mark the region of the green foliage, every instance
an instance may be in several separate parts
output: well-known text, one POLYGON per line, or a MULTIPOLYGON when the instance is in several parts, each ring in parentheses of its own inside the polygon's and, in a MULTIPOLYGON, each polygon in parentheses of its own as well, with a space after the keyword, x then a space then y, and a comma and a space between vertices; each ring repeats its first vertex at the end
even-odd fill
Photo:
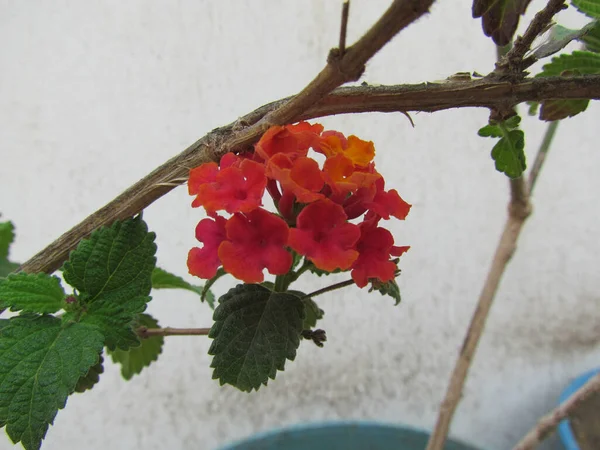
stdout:
POLYGON ((200 295, 202 300, 206 299, 206 301, 213 310, 214 308, 214 295, 209 289, 204 297, 203 295, 204 287, 190 284, 182 278, 166 271, 160 268, 156 267, 153 271, 151 276, 152 286, 153 289, 182 289, 190 291, 200 295))
POLYGON ((501 46, 506 46, 511 41, 519 22, 520 16, 524 14, 531 0, 473 0, 472 13, 474 18, 482 17, 482 24, 485 35, 491 37, 496 45, 501 46))
MULTIPOLYGON (((146 367, 158 359, 159 354, 161 353, 164 342, 164 337, 160 336, 152 336, 141 340, 141 344, 126 351, 120 350, 109 351, 113 362, 121 364, 121 374, 126 380, 130 380, 134 375, 138 374, 146 367)), ((136 326, 142 326, 148 328, 156 328, 159 326, 158 321, 148 314, 140 314, 136 321, 136 326)))
POLYGON ((10 246, 14 240, 14 225, 10 222, 0 222, 0 277, 6 277, 10 273, 17 269, 19 265, 8 260, 10 246))
POLYGON ((22 272, 10 275, 5 279, 0 279, 0 308, 4 309, 9 307, 11 311, 18 311, 38 313, 42 314, 56 312, 63 308, 65 295, 59 278, 42 273, 36 274, 28 274, 22 272))
POLYGON ((478 134, 483 137, 501 138, 493 148, 491 154, 492 158, 495 162, 496 170, 504 173, 511 178, 516 178, 522 175, 526 167, 526 162, 524 150, 524 133, 518 127, 521 120, 520 116, 514 116, 504 122, 496 123, 492 123, 480 129, 478 134))
POLYGON ((581 39, 594 29, 594 23, 591 23, 578 30, 569 29, 560 25, 556 24, 551 28, 546 41, 534 50, 532 56, 538 60, 556 53, 565 47, 574 40, 581 39))
POLYGON ((209 350, 209 354, 214 356, 211 366, 214 368, 213 379, 219 379, 221 385, 228 383, 243 391, 259 390, 261 384, 267 384, 269 378, 274 379, 278 370, 284 370, 285 360, 294 360, 299 343, 305 317, 305 307, 300 298, 293 294, 273 292, 263 286, 252 284, 246 284, 237 286, 221 297, 213 317, 215 321, 208 336, 214 340, 209 350))
POLYGON ((210 289, 212 286, 218 279, 227 274, 221 266, 217 271, 215 276, 209 280, 207 280, 202 291, 201 298, 201 302, 206 300, 210 307, 214 310, 214 295, 210 289))
POLYGON ((156 246, 154 242, 155 234, 148 232, 147 227, 140 215, 135 218, 124 221, 117 221, 110 227, 103 227, 93 232, 89 239, 82 240, 76 249, 71 254, 69 260, 64 265, 63 272, 65 280, 80 292, 86 294, 82 298, 84 302, 92 302, 100 298, 115 302, 122 302, 134 297, 149 295, 151 288, 151 276, 156 260, 155 256, 156 246))
POLYGON ((304 305, 305 314, 305 318, 303 324, 303 328, 305 330, 314 328, 316 325, 318 320, 323 318, 324 314, 324 311, 318 307, 318 305, 310 298, 301 298, 304 305))
POLYGON ((371 280, 371 288, 369 289, 369 293, 376 289, 383 296, 387 295, 394 298, 396 307, 401 301, 401 296, 399 287, 395 279, 388 282, 381 282, 377 280, 371 280))
POLYGON ((86 375, 80 378, 77 383, 75 388, 75 392, 80 393, 90 390, 98 383, 100 375, 104 372, 104 365, 103 367, 104 359, 100 353, 98 363, 91 367, 86 375))
POLYGON ((21 442, 25 449, 39 449, 48 427, 53 421, 58 410, 65 407, 67 396, 73 392, 79 379, 88 373, 89 369, 96 364, 103 345, 103 336, 93 327, 79 323, 63 324, 60 319, 50 316, 23 315, 9 319, 0 330, 0 424, 5 425, 7 433, 14 443, 21 442))
POLYGON ((591 17, 596 18, 600 18, 600 0, 571 0, 571 3, 581 12, 591 17))
POLYGON ((586 50, 596 53, 600 53, 600 20, 596 20, 596 21, 592 23, 587 33, 583 35, 580 39, 585 45, 586 50))
MULTIPOLYGON (((535 77, 561 76, 595 74, 600 73, 600 54, 587 51, 575 51, 571 54, 564 54, 554 58, 550 63, 543 66, 543 71, 535 77)), ((571 99, 567 100, 550 100, 542 102, 540 113, 540 119, 548 121, 559 120, 565 118, 574 116, 586 110, 589 103, 589 99, 571 99)))

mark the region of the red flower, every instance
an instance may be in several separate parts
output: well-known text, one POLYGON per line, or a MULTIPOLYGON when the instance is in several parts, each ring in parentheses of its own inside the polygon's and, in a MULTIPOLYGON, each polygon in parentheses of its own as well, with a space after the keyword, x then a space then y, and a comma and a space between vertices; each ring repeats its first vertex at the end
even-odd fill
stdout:
POLYGON ((410 211, 411 205, 403 200, 395 189, 385 192, 384 187, 385 183, 383 178, 376 180, 377 192, 372 202, 367 202, 366 205, 369 210, 386 220, 393 216, 400 220, 404 220, 410 211))
POLYGON ((391 281, 395 276, 396 264, 390 260, 390 253, 399 256, 410 248, 408 247, 393 247, 394 240, 390 232, 383 228, 377 226, 378 219, 362 222, 360 226, 361 235, 356 247, 359 253, 358 257, 352 266, 352 271, 351 275, 356 284, 361 288, 367 285, 370 278, 376 278, 383 282, 391 281))
POLYGON ((289 246, 312 261, 316 267, 330 272, 338 269, 347 270, 359 255, 353 247, 361 235, 358 226, 347 222, 347 217, 342 207, 327 199, 323 199, 310 204, 303 209, 297 218, 296 227, 291 229, 288 242, 289 246))
POLYGON ((248 159, 239 157, 232 153, 228 153, 220 160, 220 170, 215 163, 206 163, 196 168, 191 170, 188 185, 190 195, 197 195, 192 204, 193 207, 203 206, 210 215, 219 210, 224 210, 229 213, 240 212, 248 212, 262 205, 262 199, 267 182, 264 165, 248 159))
POLYGON ((317 162, 314 159, 306 157, 299 157, 293 161, 285 154, 280 153, 274 155, 269 161, 267 167, 267 175, 271 178, 278 180, 284 192, 288 191, 293 193, 300 203, 309 203, 325 197, 320 192, 324 185, 322 174, 317 162))
POLYGON ((312 125, 307 122, 301 122, 295 125, 277 126, 270 127, 255 146, 255 152, 261 159, 266 161, 276 154, 281 153, 288 155, 293 159, 298 156, 306 156, 309 148, 318 146, 320 135, 323 130, 323 126, 319 124, 312 125))
POLYGON ((222 264, 218 255, 218 249, 221 244, 226 238, 226 232, 225 227, 226 219, 217 215, 214 219, 210 218, 201 220, 196 227, 195 234, 197 240, 204 244, 202 248, 192 248, 189 253, 187 262, 190 274, 197 276, 201 278, 209 279, 215 276, 218 268, 222 264))
POLYGON ((247 283, 256 283, 264 281, 263 270, 266 267, 271 274, 280 275, 285 274, 290 270, 292 262, 292 256, 285 248, 288 239, 289 231, 287 224, 279 217, 261 208, 259 208, 245 214, 236 213, 228 220, 226 225, 227 239, 220 244, 218 251, 218 255, 226 272, 247 283))

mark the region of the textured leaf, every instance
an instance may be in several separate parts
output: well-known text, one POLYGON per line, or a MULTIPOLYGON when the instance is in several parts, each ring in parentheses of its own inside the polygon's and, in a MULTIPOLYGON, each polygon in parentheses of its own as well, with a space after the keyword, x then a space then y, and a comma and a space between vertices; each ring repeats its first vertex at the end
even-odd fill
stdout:
MULTIPOLYGON (((125 350, 139 345, 140 341, 135 330, 135 318, 146 309, 146 304, 151 297, 139 296, 120 303, 109 299, 101 299, 97 300, 88 306, 86 312, 81 315, 80 322, 95 326, 105 337, 105 344, 110 351, 119 348, 125 350)), ((65 315, 63 321, 68 321, 72 320, 72 315, 65 315)))
MULTIPOLYGON (((158 355, 162 352, 162 348, 164 343, 164 338, 161 336, 155 336, 141 340, 141 344, 137 347, 130 348, 128 351, 118 350, 109 352, 112 358, 113 362, 121 364, 121 374, 126 380, 130 380, 135 374, 139 374, 143 369, 158 359, 158 355)), ((136 321, 136 326, 144 326, 148 328, 156 328, 159 326, 158 321, 148 314, 141 314, 136 321)))
POLYGON ((511 178, 516 178, 522 175, 526 167, 526 162, 524 150, 524 135, 523 131, 517 129, 521 119, 519 116, 514 116, 509 119, 501 123, 492 123, 480 129, 478 135, 485 137, 501 138, 493 148, 491 154, 492 158, 495 162, 496 170, 504 173, 511 178))
MULTIPOLYGON (((564 54, 557 57, 553 58, 551 62, 543 66, 543 71, 535 77, 560 76, 595 74, 600 73, 600 54, 587 51, 575 51, 571 54, 564 54)), ((586 110, 589 103, 589 99, 570 99, 568 100, 551 100, 542 102, 540 112, 540 119, 549 121, 561 119, 574 116, 586 110)))
POLYGON ((579 39, 585 44, 586 50, 596 53, 600 53, 600 21, 598 20, 592 23, 592 25, 588 32, 579 39))
POLYGON ((482 23, 484 34, 492 38, 496 45, 501 46, 507 45, 511 40, 517 28, 520 18, 525 12, 531 0, 473 0, 472 13, 474 18, 482 17, 482 23))
POLYGON ((600 0, 571 0, 571 3, 581 12, 589 16, 589 17, 600 18, 600 0))
POLYGON ((294 360, 299 345, 305 314, 303 302, 294 294, 272 292, 263 286, 246 284, 237 286, 221 297, 214 313, 214 323, 208 336, 214 339, 208 353, 214 356, 211 366, 214 368, 213 379, 219 379, 221 385, 228 383, 243 391, 258 390, 261 384, 267 384, 269 378, 274 379, 278 370, 284 370, 285 359, 294 360))
POLYGON ((25 315, 11 318, 8 324, 0 328, 0 423, 6 425, 6 432, 14 443, 21 442, 25 449, 39 449, 48 427, 53 421, 58 410, 65 406, 68 395, 73 392, 78 380, 96 364, 103 344, 103 336, 92 327, 75 323, 63 325, 60 319, 50 316, 25 315))
POLYGON ((0 222, 0 277, 6 277, 10 273, 18 268, 20 264, 13 263, 8 260, 10 246, 14 240, 14 225, 10 222, 0 222))
POLYGON ((104 358, 100 353, 98 363, 91 367, 86 375, 80 378, 77 383, 75 388, 75 392, 80 393, 90 390, 98 383, 100 375, 105 371, 103 366, 104 358))
POLYGON ((62 309, 65 297, 65 293, 63 289, 59 278, 42 273, 36 274, 29 274, 21 272, 9 275, 8 278, 0 280, 0 308, 10 308, 11 311, 20 311, 38 313, 52 313, 62 309))
POLYGON ((383 296, 387 295, 391 297, 395 300, 395 305, 400 304, 401 300, 401 296, 399 287, 395 279, 388 282, 381 282, 377 280, 373 280, 371 288, 370 287, 369 292, 376 290, 383 296))
POLYGON ((151 279, 153 289, 182 289, 190 291, 200 295, 202 300, 206 299, 207 302, 212 309, 214 309, 214 296, 210 290, 208 289, 204 299, 202 296, 204 288, 203 286, 193 285, 189 283, 182 278, 157 267, 153 270, 151 279))
POLYGON ((149 295, 151 288, 151 276, 156 260, 155 256, 156 246, 154 242, 155 234, 148 231, 147 227, 140 215, 135 218, 122 221, 117 221, 110 227, 103 227, 93 232, 89 239, 82 240, 76 249, 71 254, 63 269, 65 281, 82 293, 86 294, 84 298, 86 302, 92 302, 100 297, 118 302, 126 301, 130 298, 149 295))

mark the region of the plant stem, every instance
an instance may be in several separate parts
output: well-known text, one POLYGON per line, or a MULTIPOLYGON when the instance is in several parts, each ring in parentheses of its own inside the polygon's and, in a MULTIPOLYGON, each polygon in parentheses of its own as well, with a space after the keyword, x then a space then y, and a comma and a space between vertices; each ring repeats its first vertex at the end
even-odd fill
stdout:
POLYGON ((327 287, 320 289, 304 296, 303 298, 311 298, 328 292, 349 286, 355 283, 354 280, 350 279, 345 281, 331 285, 327 287))
POLYGON ((558 127, 559 121, 554 121, 549 124, 547 128, 542 142, 538 151, 529 175, 529 186, 530 194, 533 189, 537 180, 537 178, 542 167, 558 127))
POLYGON ((532 450, 555 430, 560 421, 572 415, 579 407, 583 403, 595 393, 600 393, 600 373, 591 379, 567 400, 548 414, 540 419, 534 428, 528 432, 526 436, 515 446, 513 450, 532 450))
POLYGON ((144 339, 154 336, 179 336, 202 335, 208 335, 211 328, 173 328, 169 327, 159 328, 155 328, 139 327, 137 330, 137 334, 144 339))
POLYGON ((273 287, 274 292, 285 292, 289 284, 286 279, 287 275, 277 275, 275 279, 274 288, 273 287))

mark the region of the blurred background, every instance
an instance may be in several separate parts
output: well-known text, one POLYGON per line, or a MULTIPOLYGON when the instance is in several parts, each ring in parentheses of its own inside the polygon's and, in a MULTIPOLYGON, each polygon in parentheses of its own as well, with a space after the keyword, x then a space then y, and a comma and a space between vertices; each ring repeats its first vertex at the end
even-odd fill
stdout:
MULTIPOLYGON (((100 383, 89 393, 73 395, 50 428, 43 449, 210 449, 273 427, 324 420, 365 419, 431 429, 506 217, 508 181, 496 171, 489 155, 494 141, 478 137, 477 130, 488 122, 488 110, 465 109, 412 115, 415 127, 401 114, 367 114, 324 118, 325 126, 375 142, 377 168, 413 207, 406 221, 389 223, 398 244, 413 247, 402 259, 399 282, 403 300, 396 308, 392 299, 352 287, 317 298, 326 315, 318 325, 327 331, 328 341, 322 349, 304 340, 294 361, 261 391, 246 394, 212 380, 207 337, 168 337, 161 358, 128 383, 121 378, 118 367, 108 361, 100 383)), ((0 0, 0 213, 16 225, 17 239, 12 248, 12 260, 23 262, 120 192, 205 134, 270 101, 298 92, 323 67, 328 51, 338 42, 341 0, 294 1, 107 0, 0 0)), ((453 436, 488 449, 508 449, 555 403, 561 390, 575 376, 598 365, 600 354, 600 280, 598 270, 600 221, 597 130, 600 105, 594 103, 585 114, 562 122, 533 196, 534 211, 521 236, 517 252, 504 277, 451 430, 453 436)), ((397 84, 439 80, 460 71, 487 73, 494 69, 495 47, 471 15, 471 2, 464 0, 437 1, 430 14, 400 34, 370 61, 362 79, 370 84, 397 84)), ((194 228, 204 213, 191 207, 186 188, 181 186, 149 207, 143 216, 157 236, 159 266, 197 283, 187 272, 186 253, 195 245, 194 228)), ((166 327, 210 327, 212 311, 189 291, 157 291, 148 309, 166 327)), ((363 34, 390 3, 386 0, 352 0, 348 43, 363 34)), ((531 164, 546 126, 521 107, 528 159, 531 164)), ((297 287, 308 292, 346 277, 321 279, 304 276, 297 287)), ((559 14, 560 24, 573 27, 587 22, 573 10, 559 14)), ((544 3, 533 0, 519 31, 544 3)), ((229 277, 213 287, 219 296, 235 283, 229 277)), ((559 448, 555 437, 543 445, 545 449, 559 448)), ((0 448, 13 448, 6 437, 1 438, 0 448)))

